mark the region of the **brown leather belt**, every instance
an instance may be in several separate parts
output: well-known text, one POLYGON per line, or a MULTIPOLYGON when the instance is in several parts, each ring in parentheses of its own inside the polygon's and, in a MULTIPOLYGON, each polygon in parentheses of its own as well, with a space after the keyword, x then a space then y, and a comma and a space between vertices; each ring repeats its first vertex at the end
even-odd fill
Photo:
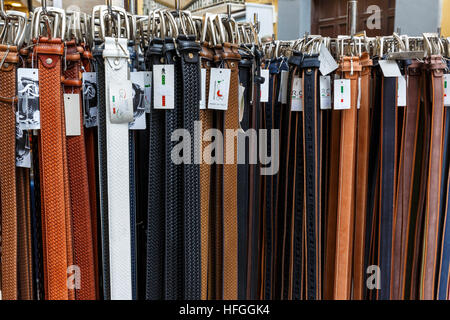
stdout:
POLYGON ((443 144, 444 86, 443 74, 447 66, 443 62, 441 56, 432 56, 427 61, 428 67, 430 71, 431 81, 431 93, 432 97, 431 112, 431 134, 429 160, 428 176, 424 224, 423 252, 423 256, 420 287, 420 299, 433 300, 435 296, 437 253, 438 244, 437 239, 439 232, 440 193, 443 144))
MULTIPOLYGON (((81 129, 79 136, 67 136, 67 156, 71 207, 71 213, 73 237, 74 263, 80 268, 81 278, 80 288, 75 290, 75 296, 77 300, 93 300, 96 298, 94 264, 93 236, 91 222, 91 213, 89 191, 88 174, 84 132, 83 127, 83 121, 80 116, 79 120, 81 129)), ((80 53, 83 53, 83 48, 76 45, 75 40, 66 42, 66 68, 63 81, 65 93, 69 93, 80 94, 82 85, 81 74, 81 58, 80 53)), ((80 96, 79 106, 81 115, 83 114, 82 110, 81 95, 80 96)))
POLYGON ((361 57, 360 63, 362 67, 361 76, 360 95, 361 99, 360 104, 360 108, 358 111, 357 134, 356 184, 355 205, 355 229, 353 269, 353 288, 354 286, 353 297, 356 300, 363 300, 363 291, 365 284, 366 273, 364 269, 364 256, 365 222, 367 203, 367 193, 369 154, 370 122, 370 104, 369 91, 372 61, 366 52, 361 57))
POLYGON ((341 121, 341 132, 339 182, 337 213, 336 244, 335 278, 334 285, 334 299, 342 300, 350 298, 351 288, 351 268, 354 214, 354 188, 356 152, 357 91, 358 77, 362 68, 358 57, 343 57, 341 60, 340 71, 344 74, 345 78, 351 80, 351 108, 347 110, 342 110, 341 121))
POLYGON ((41 128, 40 138, 42 217, 43 236, 45 293, 47 300, 65 300, 74 298, 73 290, 68 290, 67 283, 67 267, 73 264, 71 226, 70 217, 70 200, 68 186, 68 176, 65 140, 65 130, 61 82, 61 57, 64 51, 64 46, 60 39, 56 38, 50 39, 42 36, 34 48, 39 64, 41 128))
POLYGON ((18 259, 17 255, 18 243, 17 239, 18 234, 16 188, 15 155, 15 124, 16 120, 15 116, 16 88, 16 66, 19 61, 17 47, 0 45, 0 61, 3 61, 0 73, 0 112, 0 176, 1 206, 1 238, 2 243, 1 262, 1 286, 3 299, 8 300, 16 300, 18 297, 18 280, 17 276, 18 264, 18 259))

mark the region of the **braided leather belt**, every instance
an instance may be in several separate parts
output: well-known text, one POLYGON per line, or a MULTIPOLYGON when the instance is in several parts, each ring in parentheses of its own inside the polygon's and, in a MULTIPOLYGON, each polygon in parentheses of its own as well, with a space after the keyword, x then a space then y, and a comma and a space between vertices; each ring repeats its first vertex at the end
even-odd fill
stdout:
POLYGON ((63 53, 63 45, 60 39, 56 38, 52 39, 41 37, 34 49, 38 59, 40 84, 41 91, 40 100, 41 130, 40 137, 41 177, 42 213, 42 221, 44 245, 44 277, 46 298, 50 300, 59 300, 74 299, 73 291, 69 291, 67 287, 67 267, 73 264, 72 246, 71 241, 70 206, 68 184, 67 160, 66 156, 64 115, 62 110, 61 65, 61 57, 63 53), (59 109, 54 106, 61 106, 59 109))
POLYGON ((341 70, 344 74, 345 78, 351 80, 351 108, 341 112, 341 134, 339 172, 339 187, 337 208, 336 237, 336 256, 335 265, 334 298, 340 300, 350 298, 351 270, 351 259, 352 253, 354 213, 354 187, 356 152, 357 89, 359 73, 362 69, 358 58, 350 57, 342 57, 340 66, 341 70))
MULTIPOLYGON (((96 298, 95 291, 94 254, 93 245, 91 219, 91 213, 86 152, 84 132, 81 129, 81 135, 67 137, 67 157, 69 176, 69 183, 73 237, 74 262, 79 267, 82 274, 80 289, 75 289, 75 296, 77 300, 92 300, 96 298)), ((81 59, 82 47, 78 47, 73 39, 72 41, 66 42, 66 68, 63 81, 65 93, 71 93, 80 94, 80 89, 82 85, 81 76, 81 59)), ((80 114, 83 114, 81 100, 80 96, 79 106, 80 110, 80 114)), ((80 116, 80 127, 83 128, 83 122, 80 116)))
POLYGON ((19 60, 17 48, 12 46, 0 45, 0 60, 3 61, 0 72, 0 80, 2 84, 0 88, 0 133, 1 137, 0 146, 0 176, 1 206, 1 246, 2 250, 1 269, 1 280, 2 298, 8 300, 16 300, 18 297, 17 277, 18 263, 18 222, 17 224, 18 216, 16 196, 15 142, 15 127, 16 119, 15 115, 16 91, 16 66, 19 60))
MULTIPOLYGON (((107 171, 109 243, 111 299, 127 300, 132 298, 131 260, 130 202, 129 181, 129 140, 128 123, 112 123, 109 110, 110 98, 106 102, 106 125, 107 171)), ((105 60, 105 78, 106 96, 109 97, 110 91, 110 85, 111 81, 127 80, 128 76, 128 58, 127 43, 126 39, 119 39, 117 43, 115 38, 106 37, 103 53, 105 60)))

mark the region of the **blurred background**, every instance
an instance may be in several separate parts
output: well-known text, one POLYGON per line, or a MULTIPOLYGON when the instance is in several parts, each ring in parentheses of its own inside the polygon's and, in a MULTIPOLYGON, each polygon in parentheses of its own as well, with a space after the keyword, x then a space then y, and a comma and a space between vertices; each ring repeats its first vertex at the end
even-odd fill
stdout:
MULTIPOLYGON (((341 34, 346 34, 347 24, 347 0, 202 0, 180 0, 181 8, 191 10, 194 14, 201 15, 205 12, 216 13, 227 13, 227 4, 231 4, 232 15, 236 21, 253 21, 256 12, 260 23, 260 35, 265 41, 274 38, 284 40, 296 39, 307 33, 335 37, 341 34)), ((357 31, 366 31, 368 36, 390 35, 394 31, 416 37, 424 32, 439 32, 444 36, 450 36, 450 0, 358 0, 357 5, 357 31)), ((138 14, 147 14, 149 10, 161 7, 175 8, 175 1, 163 0, 113 0, 114 5, 122 6, 129 11, 138 14)), ((91 12, 94 5, 105 4, 105 0, 48 0, 46 5, 64 8, 78 6, 82 12, 91 12)), ((28 12, 28 10, 41 5, 39 0, 5 0, 5 9, 28 12)))

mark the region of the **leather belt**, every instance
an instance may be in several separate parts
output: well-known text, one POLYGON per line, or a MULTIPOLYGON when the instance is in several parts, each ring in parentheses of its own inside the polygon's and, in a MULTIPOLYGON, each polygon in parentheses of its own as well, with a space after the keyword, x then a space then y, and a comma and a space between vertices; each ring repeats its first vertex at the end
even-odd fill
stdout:
POLYGON ((361 301, 364 297, 363 292, 364 292, 366 273, 364 267, 364 251, 365 229, 365 224, 367 204, 369 150, 370 132, 370 104, 369 91, 372 61, 367 53, 363 53, 360 62, 362 67, 361 76, 360 97, 361 95, 360 108, 358 111, 357 134, 357 149, 356 172, 356 178, 355 213, 355 237, 354 244, 353 277, 354 285, 353 298, 361 301))
POLYGON ((446 65, 442 61, 442 56, 432 56, 427 62, 431 75, 431 93, 432 97, 431 112, 431 133, 428 174, 427 191, 424 222, 424 241, 420 291, 420 299, 433 300, 435 296, 437 250, 438 246, 437 239, 439 222, 441 174, 441 168, 443 141, 443 119, 444 111, 443 102, 444 96, 443 92, 444 88, 443 75, 446 65))
POLYGON ((351 79, 351 108, 342 111, 341 118, 341 130, 339 184, 337 211, 336 246, 335 274, 334 289, 334 298, 340 300, 350 298, 351 286, 351 265, 354 215, 354 188, 356 152, 357 91, 358 79, 360 71, 362 70, 359 58, 351 57, 343 57, 341 60, 340 71, 344 73, 345 79, 351 79))
MULTIPOLYGON (((88 174, 84 132, 81 129, 81 136, 67 136, 67 157, 69 176, 69 183, 73 237, 74 262, 80 269, 82 275, 80 288, 75 290, 75 296, 77 300, 91 300, 95 299, 95 289, 94 256, 91 221, 91 212, 89 194, 88 174)), ((66 68, 64 72, 64 92, 79 94, 82 83, 81 78, 81 59, 80 54, 84 50, 77 46, 74 40, 66 42, 66 68)), ((82 115, 81 96, 80 96, 79 107, 82 115)), ((80 116, 80 127, 83 128, 83 122, 80 116)))
MULTIPOLYGON (((200 207, 200 166, 193 161, 199 149, 194 145, 201 142, 195 140, 191 147, 191 158, 192 164, 183 164, 184 204, 184 269, 184 298, 189 300, 200 299, 201 295, 201 267, 200 260, 201 256, 200 237, 200 217, 199 213, 200 207)), ((200 65, 199 52, 201 48, 199 44, 195 42, 195 37, 179 35, 178 40, 178 48, 181 54, 181 80, 183 84, 182 108, 183 116, 183 128, 189 131, 190 135, 195 137, 194 128, 195 122, 199 120, 200 82, 200 65)))
POLYGON ((71 237, 70 210, 67 164, 65 141, 65 131, 64 116, 62 112, 61 63, 61 57, 64 51, 61 39, 56 38, 52 39, 41 37, 35 48, 39 64, 39 73, 41 94, 40 95, 41 136, 40 140, 41 170, 42 178, 41 182, 42 208, 42 217, 44 248, 44 274, 46 298, 50 300, 59 300, 74 299, 73 291, 67 290, 67 267, 73 264, 71 237))
POLYGON ((0 133, 1 137, 0 146, 0 161, 1 221, 1 247, 2 251, 1 268, 1 282, 2 298, 6 300, 16 300, 18 297, 18 280, 17 276, 18 264, 18 234, 16 190, 15 147, 15 126, 16 120, 15 116, 16 88, 16 66, 19 60, 17 51, 17 47, 2 45, 0 47, 0 59, 2 62, 0 73, 0 80, 2 84, 0 88, 0 133))
MULTIPOLYGON (((112 123, 109 109, 110 99, 106 98, 106 108, 107 185, 108 199, 109 246, 110 262, 110 275, 111 299, 127 300, 132 298, 131 261, 131 241, 130 218, 129 177, 129 158, 128 123, 112 123)), ((126 39, 119 39, 118 44, 114 38, 106 37, 103 53, 105 60, 105 75, 106 97, 110 95, 110 84, 112 80, 117 81, 128 79, 128 58, 127 43, 126 39)))

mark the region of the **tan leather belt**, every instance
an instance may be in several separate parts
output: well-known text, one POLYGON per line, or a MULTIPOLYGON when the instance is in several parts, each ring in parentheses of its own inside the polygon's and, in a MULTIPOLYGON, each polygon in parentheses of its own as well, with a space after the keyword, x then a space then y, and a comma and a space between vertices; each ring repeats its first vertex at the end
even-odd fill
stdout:
POLYGON ((3 299, 8 300, 14 300, 18 298, 18 277, 17 279, 18 261, 17 253, 18 243, 17 239, 18 235, 16 189, 15 154, 15 124, 16 120, 15 116, 16 88, 16 66, 19 60, 17 48, 12 46, 0 45, 0 61, 3 61, 0 72, 0 137, 0 176, 1 206, 1 240, 2 244, 1 259, 1 286, 3 299))
MULTIPOLYGON (((77 300, 92 300, 96 298, 95 286, 94 263, 93 236, 91 222, 91 214, 88 179, 87 160, 85 144, 85 139, 83 127, 83 121, 80 116, 79 122, 81 129, 79 136, 67 136, 67 154, 71 208, 71 213, 73 237, 74 263, 80 268, 81 276, 80 288, 75 290, 75 296, 77 300)), ((66 69, 64 73, 64 92, 69 93, 80 94, 82 84, 81 75, 81 58, 80 54, 84 51, 82 47, 77 47, 75 40, 66 42, 66 69)), ((79 100, 80 115, 83 115, 82 106, 81 94, 79 100)))
POLYGON ((355 237, 354 241, 353 278, 353 298, 356 300, 363 300, 363 291, 365 284, 366 273, 364 269, 364 258, 365 222, 367 203, 367 185, 369 157, 370 119, 370 98, 369 91, 372 61, 366 52, 361 57, 360 62, 362 67, 361 76, 360 96, 361 98, 359 111, 358 109, 357 136, 356 182, 355 206, 355 237))
POLYGON ((351 80, 351 108, 347 110, 343 110, 341 116, 341 130, 339 184, 337 211, 336 246, 335 276, 334 287, 334 299, 342 300, 350 298, 351 288, 351 268, 354 214, 354 188, 356 152, 357 91, 359 74, 362 68, 358 57, 344 57, 341 59, 340 70, 344 74, 345 78, 351 80))
POLYGON ((53 300, 65 300, 74 298, 73 290, 68 290, 67 283, 67 268, 73 264, 71 225, 67 162, 65 140, 65 125, 64 120, 61 81, 61 57, 64 51, 64 47, 61 39, 41 37, 34 49, 38 59, 40 87, 40 109, 41 121, 40 144, 42 214, 43 238, 44 274, 46 299, 53 300))

